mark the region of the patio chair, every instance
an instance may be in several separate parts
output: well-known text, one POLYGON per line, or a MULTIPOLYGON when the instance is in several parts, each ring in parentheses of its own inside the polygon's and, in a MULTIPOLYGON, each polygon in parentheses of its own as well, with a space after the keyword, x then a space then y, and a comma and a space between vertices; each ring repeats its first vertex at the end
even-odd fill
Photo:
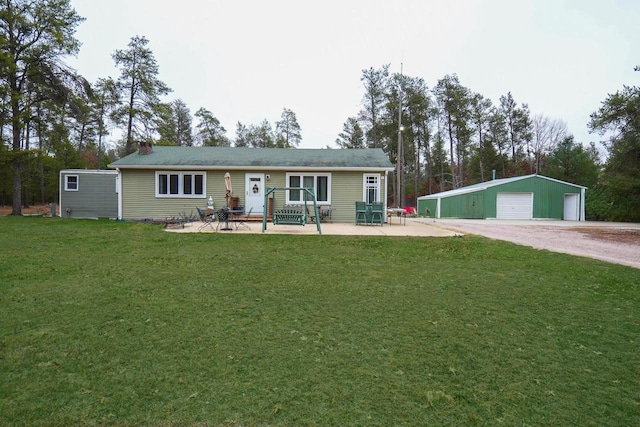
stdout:
POLYGON ((213 219, 212 215, 207 215, 207 213, 203 209, 196 207, 200 219, 202 223, 198 229, 198 231, 200 231, 207 226, 209 226, 212 230, 213 232, 213 224, 212 226, 213 219))
POLYGON ((221 208, 215 212, 215 215, 217 219, 218 223, 215 230, 216 232, 219 229, 228 231, 233 229, 229 226, 230 213, 228 209, 226 208, 221 208))
POLYGON ((383 203, 378 202, 374 202, 371 206, 371 223, 379 223, 382 227, 384 219, 383 204, 383 203))
POLYGON ((323 206, 318 208, 318 213, 319 217, 317 218, 311 213, 310 212, 308 207, 306 208, 307 218, 309 218, 309 223, 315 223, 318 219, 320 222, 324 222, 328 221, 331 222, 331 216, 332 208, 323 206))
POLYGON ((310 223, 315 222, 316 222, 316 216, 313 214, 314 213, 309 211, 309 206, 305 206, 304 208, 307 213, 307 219, 308 219, 310 223))
POLYGON ((357 201, 355 203, 356 209, 356 213, 355 224, 357 225, 361 223, 366 223, 367 221, 368 210, 365 202, 361 202, 357 201))
POLYGON ((237 231, 240 227, 246 227, 244 228, 250 229, 250 227, 247 223, 252 212, 253 208, 252 206, 249 211, 245 214, 237 215, 235 219, 234 218, 235 223, 235 227, 237 231))
POLYGON ((332 213, 332 209, 329 207, 321 207, 319 213, 321 222, 332 222, 332 218, 331 217, 332 213))

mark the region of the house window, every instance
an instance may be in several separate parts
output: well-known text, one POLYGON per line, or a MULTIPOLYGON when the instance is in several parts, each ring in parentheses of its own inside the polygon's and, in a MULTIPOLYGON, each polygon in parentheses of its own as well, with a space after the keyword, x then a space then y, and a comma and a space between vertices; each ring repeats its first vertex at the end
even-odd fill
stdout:
MULTIPOLYGON (((310 188, 314 190, 318 204, 325 205, 329 205, 331 202, 331 196, 330 192, 331 184, 331 174, 287 174, 287 187, 294 188, 299 187, 310 188)), ((288 190, 286 204, 299 204, 304 202, 304 195, 302 190, 288 190)))
POLYGON ((196 198, 204 197, 206 190, 205 186, 206 176, 206 172, 166 172, 156 172, 156 197, 192 197, 196 198))
POLYGON ((380 202, 380 183, 381 179, 380 174, 372 174, 370 175, 364 175, 363 190, 363 200, 367 203, 380 202))
POLYGON ((79 176, 77 175, 66 175, 65 178, 65 191, 78 191, 79 187, 79 176))

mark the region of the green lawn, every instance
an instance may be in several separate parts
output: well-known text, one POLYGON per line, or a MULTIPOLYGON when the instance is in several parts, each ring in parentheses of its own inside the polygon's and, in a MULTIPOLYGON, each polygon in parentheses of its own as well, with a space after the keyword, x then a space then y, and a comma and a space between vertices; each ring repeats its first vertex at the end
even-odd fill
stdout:
POLYGON ((640 422, 640 270, 562 254, 540 251, 479 237, 413 238, 165 233, 160 226, 103 221, 0 217, 0 425, 381 425, 638 426, 640 422))

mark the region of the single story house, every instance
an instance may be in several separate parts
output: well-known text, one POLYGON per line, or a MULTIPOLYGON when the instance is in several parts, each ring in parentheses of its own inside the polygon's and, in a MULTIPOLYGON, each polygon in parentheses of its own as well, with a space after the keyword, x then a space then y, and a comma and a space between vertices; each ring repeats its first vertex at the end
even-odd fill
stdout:
POLYGON ((118 218, 118 171, 107 170, 66 169, 59 172, 59 213, 62 218, 118 218))
MULTIPOLYGON (((318 206, 332 209, 332 221, 354 221, 356 201, 386 201, 388 173, 395 170, 387 155, 380 149, 307 149, 153 146, 149 153, 139 151, 109 164, 119 173, 118 206, 118 218, 125 220, 170 217, 196 213, 196 207, 207 207, 210 196, 216 209, 227 205, 225 174, 230 173, 234 204, 244 207, 245 211, 261 217, 265 211, 265 188, 314 188, 318 206)), ((267 214, 286 205, 304 204, 302 192, 281 190, 274 193, 273 206, 270 198, 267 214)))
POLYGON ((434 194, 418 197, 418 214, 438 218, 474 218, 483 219, 487 218, 504 219, 556 219, 585 221, 585 187, 536 174, 524 176, 494 180, 434 194))

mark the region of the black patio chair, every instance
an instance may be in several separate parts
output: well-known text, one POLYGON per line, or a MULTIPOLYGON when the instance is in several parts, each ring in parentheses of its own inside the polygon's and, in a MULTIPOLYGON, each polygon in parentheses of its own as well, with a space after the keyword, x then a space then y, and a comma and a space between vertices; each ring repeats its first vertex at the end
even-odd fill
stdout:
POLYGON ((212 231, 214 230, 212 225, 213 219, 212 215, 208 215, 203 209, 196 207, 200 219, 202 223, 198 229, 198 231, 200 231, 207 226, 211 227, 212 231))
POLYGON ((331 217, 332 213, 332 209, 329 207, 321 207, 319 211, 320 219, 321 222, 332 222, 332 218, 331 217))
POLYGON ((218 209, 215 213, 218 223, 215 230, 218 231, 218 229, 230 231, 232 229, 229 224, 230 218, 230 213, 228 209, 227 208, 218 209))
POLYGON ((245 214, 241 214, 236 216, 237 217, 233 220, 235 221, 235 227, 237 231, 241 226, 245 228, 250 229, 250 227, 247 223, 252 212, 253 208, 252 206, 249 211, 245 214))

